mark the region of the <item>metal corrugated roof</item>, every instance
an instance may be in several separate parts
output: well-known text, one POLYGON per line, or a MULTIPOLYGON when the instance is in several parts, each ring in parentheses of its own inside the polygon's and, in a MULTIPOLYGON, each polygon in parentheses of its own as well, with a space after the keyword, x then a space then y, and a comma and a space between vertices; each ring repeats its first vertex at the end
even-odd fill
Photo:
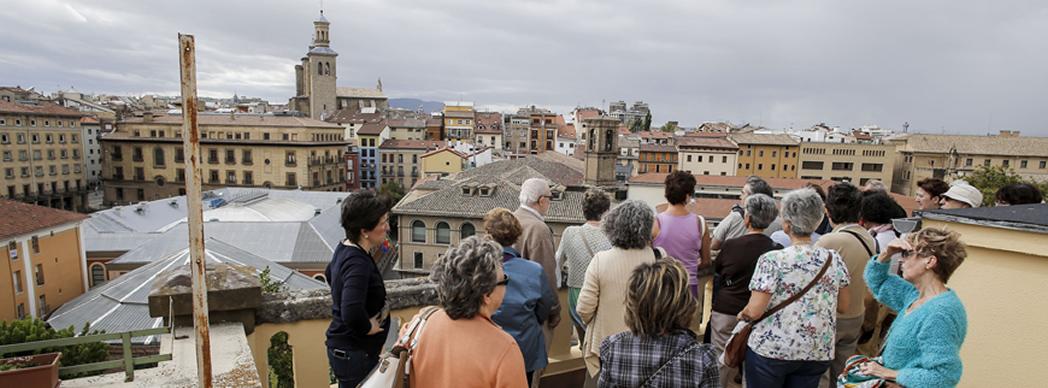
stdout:
MULTIPOLYGON (((148 306, 148 296, 155 280, 160 273, 179 265, 188 265, 189 259, 188 249, 184 249, 165 255, 159 255, 155 261, 131 271, 107 283, 94 288, 60 307, 47 321, 51 326, 57 328, 75 327, 79 329, 89 322, 92 329, 103 330, 107 332, 119 332, 159 327, 162 323, 162 319, 149 317, 148 306)), ((205 250, 207 261, 213 263, 237 264, 252 267, 258 273, 268 267, 272 279, 283 282, 289 289, 306 289, 323 288, 327 285, 288 268, 238 248, 230 244, 210 237, 205 243, 205 250)), ((156 340, 152 338, 136 338, 136 343, 156 340)))

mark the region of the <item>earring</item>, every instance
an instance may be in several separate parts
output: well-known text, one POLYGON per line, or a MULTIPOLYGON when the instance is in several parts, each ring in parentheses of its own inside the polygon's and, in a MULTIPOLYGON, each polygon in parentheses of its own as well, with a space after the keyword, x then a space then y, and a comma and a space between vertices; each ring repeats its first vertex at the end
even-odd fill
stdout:
POLYGON ((366 239, 368 239, 368 236, 365 234, 363 237, 366 239))

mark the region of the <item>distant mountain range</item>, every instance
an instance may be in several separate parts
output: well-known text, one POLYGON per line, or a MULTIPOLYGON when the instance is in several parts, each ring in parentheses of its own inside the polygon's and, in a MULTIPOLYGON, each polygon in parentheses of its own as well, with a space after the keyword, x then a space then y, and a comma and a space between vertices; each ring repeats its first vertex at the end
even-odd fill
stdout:
POLYGON ((397 108, 415 110, 421 106, 422 110, 428 113, 437 112, 442 112, 444 105, 442 102, 428 101, 411 98, 391 98, 388 105, 392 108, 397 108))

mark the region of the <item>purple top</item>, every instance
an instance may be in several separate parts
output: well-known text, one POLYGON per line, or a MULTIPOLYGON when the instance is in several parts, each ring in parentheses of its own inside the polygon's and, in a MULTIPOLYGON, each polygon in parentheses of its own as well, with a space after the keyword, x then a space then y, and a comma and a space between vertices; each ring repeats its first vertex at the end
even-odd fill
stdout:
POLYGON ((663 248, 667 253, 680 261, 689 274, 690 284, 697 284, 697 269, 700 259, 702 239, 702 231, 699 227, 698 216, 691 213, 681 216, 674 216, 664 212, 656 216, 659 223, 660 232, 653 242, 653 246, 663 248))

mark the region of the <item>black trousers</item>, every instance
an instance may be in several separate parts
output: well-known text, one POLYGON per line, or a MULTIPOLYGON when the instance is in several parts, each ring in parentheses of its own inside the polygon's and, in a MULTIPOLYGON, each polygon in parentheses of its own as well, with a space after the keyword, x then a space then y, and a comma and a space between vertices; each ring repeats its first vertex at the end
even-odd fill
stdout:
POLYGON ((370 355, 366 352, 360 350, 346 349, 342 349, 327 347, 327 353, 330 366, 340 388, 356 388, 378 364, 378 355, 370 355))

